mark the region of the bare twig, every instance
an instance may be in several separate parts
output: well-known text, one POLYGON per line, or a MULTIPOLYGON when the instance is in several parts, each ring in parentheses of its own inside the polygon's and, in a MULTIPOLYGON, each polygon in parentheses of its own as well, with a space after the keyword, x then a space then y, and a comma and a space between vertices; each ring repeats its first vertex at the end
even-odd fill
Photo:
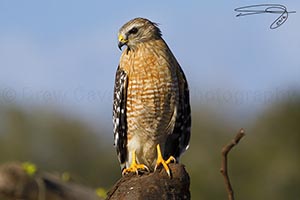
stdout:
POLYGON ((227 166, 228 166, 227 156, 230 151, 234 146, 238 144, 240 140, 245 134, 245 133, 244 129, 240 129, 240 130, 232 141, 226 145, 222 148, 222 158, 221 167, 220 171, 224 178, 226 188, 228 195, 228 199, 230 200, 234 200, 234 194, 233 190, 228 174, 228 170, 227 166))

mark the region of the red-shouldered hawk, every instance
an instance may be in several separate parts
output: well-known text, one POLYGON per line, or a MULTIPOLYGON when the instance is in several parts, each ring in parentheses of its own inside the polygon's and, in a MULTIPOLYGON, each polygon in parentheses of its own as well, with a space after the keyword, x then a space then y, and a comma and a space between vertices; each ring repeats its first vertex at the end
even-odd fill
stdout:
POLYGON ((117 70, 115 80, 113 110, 114 136, 118 157, 121 164, 122 174, 130 172, 138 172, 138 170, 155 170, 157 166, 162 165, 170 177, 170 171, 167 165, 173 160, 178 162, 181 154, 187 149, 190 138, 191 116, 190 112, 189 91, 187 81, 181 68, 171 51, 161 36, 161 32, 156 23, 143 18, 135 18, 124 25, 120 28, 118 36, 120 50, 123 45, 128 46, 123 52, 117 70))

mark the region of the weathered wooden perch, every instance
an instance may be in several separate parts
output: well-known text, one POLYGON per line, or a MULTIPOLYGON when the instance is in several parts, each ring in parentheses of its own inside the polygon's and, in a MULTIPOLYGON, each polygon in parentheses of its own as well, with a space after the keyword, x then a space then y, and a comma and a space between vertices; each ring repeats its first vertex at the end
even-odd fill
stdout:
POLYGON ((18 199, 33 200, 102 200, 96 194, 95 190, 85 187, 81 185, 70 182, 64 182, 59 178, 51 174, 47 173, 38 172, 33 175, 29 175, 25 172, 20 163, 8 163, 0 166, 0 199, 4 198, 14 200, 18 199))
POLYGON ((108 193, 107 200, 153 200, 159 199, 162 200, 190 200, 190 193, 189 189, 190 183, 190 178, 183 165, 179 164, 169 164, 172 174, 172 178, 169 178, 167 174, 164 170, 160 168, 156 172, 152 173, 146 173, 141 175, 131 174, 125 176, 120 179, 112 188, 108 193))
MULTIPOLYGON (((96 194, 95 190, 72 182, 64 182, 58 177, 48 173, 40 172, 30 175, 23 170, 21 163, 8 163, 0 166, 0 199, 14 200, 18 199, 35 200, 102 200, 96 194)), ((189 176, 182 164, 169 164, 172 174, 172 178, 169 178, 164 170, 160 169, 153 173, 146 173, 141 175, 131 174, 124 176, 115 184, 109 192, 107 199, 111 200, 115 199, 120 200, 129 200, 150 199, 190 200, 190 193, 189 189, 190 181, 189 176)))

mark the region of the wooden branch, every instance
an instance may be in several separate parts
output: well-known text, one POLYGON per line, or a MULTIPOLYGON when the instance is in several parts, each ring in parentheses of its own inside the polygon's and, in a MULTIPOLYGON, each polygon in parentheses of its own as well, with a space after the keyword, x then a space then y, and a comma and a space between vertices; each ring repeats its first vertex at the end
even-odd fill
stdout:
POLYGON ((234 200, 234 192, 231 184, 230 181, 228 173, 228 162, 227 158, 228 154, 233 147, 238 144, 240 140, 245 134, 244 129, 240 129, 240 130, 232 141, 226 145, 222 148, 222 158, 221 167, 220 171, 224 178, 226 188, 229 200, 234 200))
MULTIPOLYGON (((26 172, 20 163, 8 163, 0 166, 0 199, 4 198, 13 200, 17 199, 36 200, 101 200, 101 198, 97 196, 95 190, 83 186, 72 182, 64 182, 58 177, 51 174, 37 171, 33 174, 26 172)), ((182 199, 190 200, 190 194, 189 188, 190 184, 190 178, 183 165, 171 163, 169 166, 172 173, 172 178, 170 178, 165 171, 161 168, 155 172, 142 174, 143 175, 130 174, 123 177, 115 184, 109 192, 107 199, 111 200, 118 199, 126 200, 149 199, 169 199, 173 200, 182 199)))
POLYGON ((25 172, 20 163, 8 163, 0 166, 0 197, 15 200, 15 199, 38 200, 102 200, 96 194, 95 190, 85 187, 81 185, 70 182, 65 182, 56 176, 52 175, 53 174, 38 172, 31 175, 25 172))
POLYGON ((132 200, 149 199, 172 200, 190 200, 190 193, 189 188, 190 182, 190 178, 183 165, 179 164, 173 164, 173 163, 169 165, 172 175, 170 179, 164 169, 159 169, 155 172, 142 174, 143 175, 129 174, 121 178, 112 188, 108 193, 107 200, 132 200))

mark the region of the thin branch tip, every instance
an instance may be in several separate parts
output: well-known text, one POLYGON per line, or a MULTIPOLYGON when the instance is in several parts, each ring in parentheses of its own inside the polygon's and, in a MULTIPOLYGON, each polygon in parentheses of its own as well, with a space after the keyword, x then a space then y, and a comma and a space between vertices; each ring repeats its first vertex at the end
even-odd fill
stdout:
POLYGON ((228 164, 227 156, 231 149, 239 143, 240 139, 244 136, 245 136, 245 132, 243 128, 241 128, 237 134, 231 141, 231 142, 226 145, 222 148, 222 159, 220 171, 224 178, 226 188, 229 200, 234 200, 234 192, 231 184, 230 181, 228 173, 228 169, 227 162, 228 164))

